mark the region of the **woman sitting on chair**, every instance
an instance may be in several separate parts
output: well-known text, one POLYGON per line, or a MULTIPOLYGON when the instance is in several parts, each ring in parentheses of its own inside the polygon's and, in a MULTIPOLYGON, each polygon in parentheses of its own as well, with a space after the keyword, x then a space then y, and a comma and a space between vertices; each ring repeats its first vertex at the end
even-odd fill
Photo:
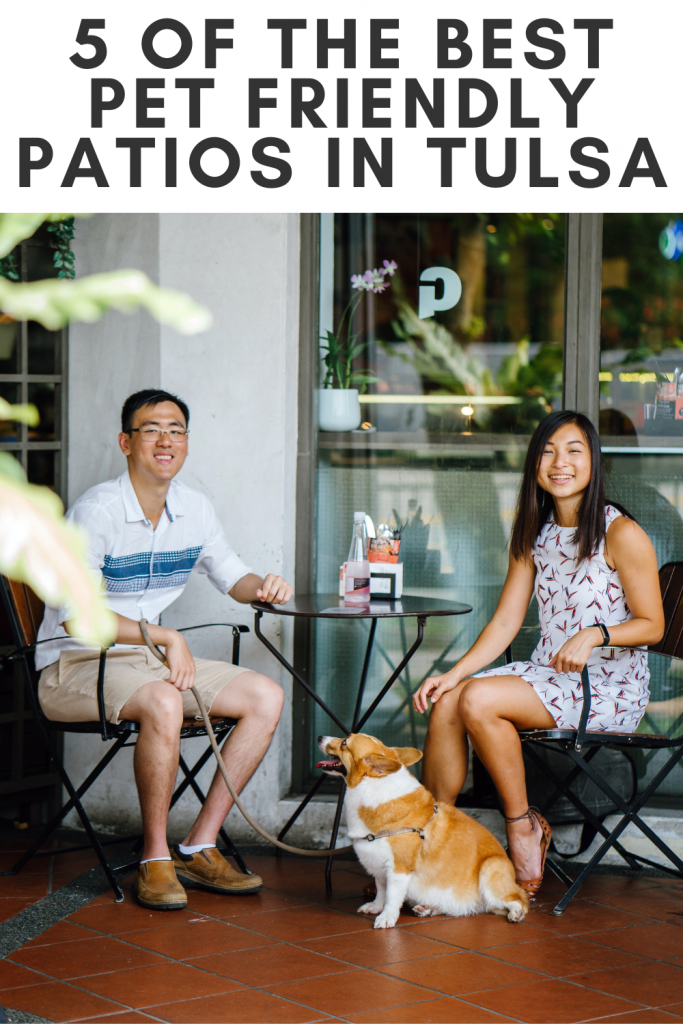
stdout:
POLYGON ((466 655, 448 673, 426 679, 414 696, 414 708, 421 713, 432 703, 424 754, 423 782, 437 800, 454 803, 468 775, 468 737, 498 790, 506 820, 510 856, 515 866, 517 881, 533 897, 541 883, 551 828, 537 811, 528 807, 519 729, 577 729, 582 707, 581 671, 587 664, 592 688, 589 730, 635 732, 649 699, 647 654, 631 650, 599 650, 605 645, 643 646, 658 642, 665 629, 655 550, 647 535, 624 510, 605 502, 603 465, 598 436, 592 423, 583 415, 568 411, 550 414, 538 425, 529 444, 511 540, 508 573, 495 614, 466 655), (533 592, 538 602, 541 638, 529 662, 514 662, 503 667, 479 671, 503 654, 521 628, 533 592))

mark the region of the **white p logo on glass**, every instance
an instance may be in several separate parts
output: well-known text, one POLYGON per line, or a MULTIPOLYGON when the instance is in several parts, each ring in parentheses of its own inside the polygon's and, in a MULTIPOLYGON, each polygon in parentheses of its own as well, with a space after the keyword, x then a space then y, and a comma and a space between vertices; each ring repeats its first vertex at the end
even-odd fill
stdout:
POLYGON ((432 316, 435 312, 451 309, 458 303, 462 293, 462 284, 458 274, 449 268, 436 266, 425 269, 420 276, 420 281, 432 283, 419 285, 419 297, 418 318, 424 319, 432 316), (443 294, 440 299, 436 299, 436 281, 443 281, 443 294))

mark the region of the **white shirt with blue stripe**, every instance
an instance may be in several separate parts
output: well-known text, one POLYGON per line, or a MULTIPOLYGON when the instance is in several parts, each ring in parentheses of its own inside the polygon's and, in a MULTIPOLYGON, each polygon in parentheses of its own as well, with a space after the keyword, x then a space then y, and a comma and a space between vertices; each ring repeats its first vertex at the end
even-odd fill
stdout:
MULTIPOLYGON (((89 535, 89 565, 102 578, 106 593, 106 603, 112 611, 135 621, 145 618, 152 623, 157 623, 160 615, 183 591, 191 572, 204 573, 221 593, 227 594, 240 578, 252 571, 230 547, 212 505, 204 495, 175 480, 170 483, 164 511, 155 530, 144 515, 127 471, 118 478, 96 485, 83 494, 67 512, 67 518, 79 524, 89 535)), ((47 608, 38 634, 39 642, 68 636, 60 623, 70 616, 68 610, 47 608)), ((56 643, 43 643, 36 646, 35 663, 39 671, 57 660, 61 651, 81 648, 70 638, 56 643)))

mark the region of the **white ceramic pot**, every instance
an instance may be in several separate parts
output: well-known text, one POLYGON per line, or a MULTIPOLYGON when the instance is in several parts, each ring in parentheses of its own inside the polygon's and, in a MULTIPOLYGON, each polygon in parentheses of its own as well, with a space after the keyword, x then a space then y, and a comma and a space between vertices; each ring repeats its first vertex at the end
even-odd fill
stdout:
POLYGON ((360 426, 361 414, 357 389, 340 389, 328 388, 318 390, 318 401, 319 423, 320 430, 338 432, 356 430, 360 426))

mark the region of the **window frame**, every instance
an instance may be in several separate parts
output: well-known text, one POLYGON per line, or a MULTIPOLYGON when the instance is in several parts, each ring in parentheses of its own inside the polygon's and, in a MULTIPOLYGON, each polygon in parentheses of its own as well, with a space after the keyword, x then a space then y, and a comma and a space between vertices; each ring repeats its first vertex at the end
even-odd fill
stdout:
MULTIPOLYGON (((59 372, 51 374, 33 374, 28 372, 28 321, 19 320, 20 372, 11 374, 0 373, 0 383, 9 383, 19 385, 19 403, 24 404, 29 401, 29 384, 51 384, 55 386, 56 397, 55 426, 58 437, 53 441, 29 440, 27 423, 17 423, 18 441, 0 441, 0 451, 15 452, 24 470, 28 474, 28 452, 50 451, 55 453, 54 474, 54 489, 66 505, 68 480, 67 482, 68 380, 68 327, 55 332, 59 349, 59 372)), ((51 248, 46 242, 34 239, 27 239, 19 244, 14 251, 18 256, 21 282, 28 282, 28 251, 30 247, 51 248)))

